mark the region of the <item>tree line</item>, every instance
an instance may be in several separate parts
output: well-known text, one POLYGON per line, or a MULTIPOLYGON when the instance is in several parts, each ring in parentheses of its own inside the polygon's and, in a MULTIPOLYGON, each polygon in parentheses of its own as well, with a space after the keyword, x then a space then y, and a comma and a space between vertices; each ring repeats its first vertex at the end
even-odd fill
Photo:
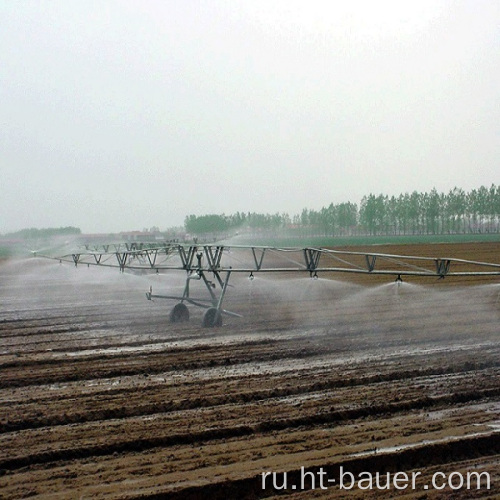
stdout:
POLYGON ((493 184, 489 188, 484 186, 467 192, 456 187, 445 193, 433 189, 429 192, 421 192, 403 193, 398 196, 390 196, 383 194, 370 194, 363 197, 360 203, 346 202, 330 205, 317 210, 304 208, 301 213, 291 216, 286 213, 266 214, 237 212, 231 215, 190 215, 185 218, 185 228, 188 233, 199 235, 229 233, 244 229, 250 232, 331 236, 364 234, 375 235, 446 234, 492 232, 496 233, 500 232, 500 187, 493 184))
POLYGON ((44 228, 40 229, 36 228, 26 228, 18 231, 5 234, 5 238, 28 239, 32 239, 47 238, 55 236, 80 235, 81 233, 81 229, 76 227, 70 226, 65 227, 53 228, 44 228))

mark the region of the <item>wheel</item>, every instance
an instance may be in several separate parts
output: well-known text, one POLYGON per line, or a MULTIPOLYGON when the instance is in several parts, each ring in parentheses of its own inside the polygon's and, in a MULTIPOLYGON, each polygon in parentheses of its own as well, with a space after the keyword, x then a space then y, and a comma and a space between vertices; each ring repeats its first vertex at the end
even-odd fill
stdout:
POLYGON ((170 322, 174 323, 181 322, 185 322, 189 321, 189 311, 187 307, 184 303, 179 303, 175 305, 170 314, 170 322))
POLYGON ((222 326, 222 316, 220 312, 214 307, 207 309, 204 315, 202 325, 203 327, 208 328, 218 327, 222 326))

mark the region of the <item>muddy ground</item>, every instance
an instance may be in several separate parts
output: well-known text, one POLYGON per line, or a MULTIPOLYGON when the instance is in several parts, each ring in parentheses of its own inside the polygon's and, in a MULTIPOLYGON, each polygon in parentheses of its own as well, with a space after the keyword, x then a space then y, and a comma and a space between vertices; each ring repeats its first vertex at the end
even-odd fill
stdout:
MULTIPOLYGON (((284 495, 294 498, 498 498, 500 494, 500 278, 406 280, 401 286, 386 277, 323 276, 316 280, 296 275, 233 277, 225 308, 244 314, 243 318, 226 317, 220 329, 201 329, 202 311, 192 308, 190 323, 169 324, 170 301, 146 301, 145 293, 151 285, 157 294, 182 291, 183 275, 139 276, 101 268, 76 267, 40 259, 5 261, 0 264, 0 498, 265 498, 284 495), (340 466, 351 473, 416 473, 415 489, 361 490, 358 482, 349 490, 338 488, 340 466), (489 490, 484 474, 480 489, 433 489, 431 479, 434 473, 489 473, 489 490), (262 472, 287 472, 287 490, 273 489, 271 475, 262 489, 262 472), (315 490, 302 491, 301 466, 315 474, 315 490), (322 470, 331 481, 320 490, 319 474, 322 470)), ((500 263, 500 244, 377 246, 377 252, 465 258, 500 263)), ((283 486, 283 474, 277 474, 276 485, 283 486)))

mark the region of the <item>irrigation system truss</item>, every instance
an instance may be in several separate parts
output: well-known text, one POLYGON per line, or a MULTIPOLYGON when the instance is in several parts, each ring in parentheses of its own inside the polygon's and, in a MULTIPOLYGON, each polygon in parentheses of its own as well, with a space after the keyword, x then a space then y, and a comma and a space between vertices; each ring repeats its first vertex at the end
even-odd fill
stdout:
POLYGON ((322 248, 285 248, 262 246, 214 245, 187 245, 170 243, 161 245, 142 243, 124 243, 91 247, 87 245, 82 251, 55 257, 46 255, 38 256, 79 265, 110 267, 118 268, 122 272, 129 270, 139 272, 158 273, 168 271, 182 271, 186 273, 186 282, 182 296, 152 294, 152 288, 145 294, 148 299, 158 298, 178 300, 170 315, 171 322, 187 321, 190 315, 185 303, 187 303, 207 309, 203 319, 203 327, 221 326, 223 314, 235 316, 240 315, 222 308, 231 273, 246 273, 251 280, 256 273, 307 273, 314 279, 322 273, 350 273, 394 276, 399 283, 404 276, 416 276, 441 278, 463 276, 500 276, 500 264, 444 257, 432 257, 337 250, 322 248), (195 299, 190 296, 190 284, 191 280, 202 280, 209 294, 208 299, 195 299))

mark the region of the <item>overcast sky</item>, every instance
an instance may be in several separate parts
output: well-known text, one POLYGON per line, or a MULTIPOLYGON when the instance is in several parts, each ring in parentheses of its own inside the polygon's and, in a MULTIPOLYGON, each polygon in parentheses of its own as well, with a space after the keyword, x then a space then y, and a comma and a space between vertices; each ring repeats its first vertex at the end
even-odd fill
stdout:
POLYGON ((251 212, 298 214, 304 208, 319 209, 332 203, 359 202, 363 195, 450 189, 457 185, 467 190, 500 182, 500 2, 496 0, 444 1, 340 1, 288 0, 40 1, 0 0, 0 234, 27 227, 77 226, 90 233, 182 225, 188 214, 251 212))

